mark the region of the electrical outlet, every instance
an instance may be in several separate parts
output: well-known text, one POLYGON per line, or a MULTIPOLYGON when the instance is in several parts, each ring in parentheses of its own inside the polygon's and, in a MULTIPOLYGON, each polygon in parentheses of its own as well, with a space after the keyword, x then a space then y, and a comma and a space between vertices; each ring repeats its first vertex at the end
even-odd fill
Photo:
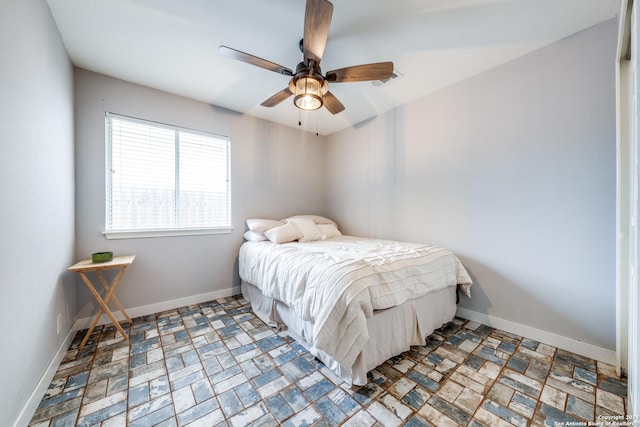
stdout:
POLYGON ((62 316, 60 312, 57 317, 57 335, 60 335, 61 329, 62 316))

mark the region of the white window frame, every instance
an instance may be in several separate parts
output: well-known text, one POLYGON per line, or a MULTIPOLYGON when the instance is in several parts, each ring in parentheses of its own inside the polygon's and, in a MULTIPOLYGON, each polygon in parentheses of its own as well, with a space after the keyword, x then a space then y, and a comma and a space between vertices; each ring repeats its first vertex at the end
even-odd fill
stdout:
MULTIPOLYGON (((229 234, 233 229, 231 211, 231 173, 230 169, 231 159, 230 137, 167 124, 106 112, 105 117, 105 145, 106 149, 105 188, 105 230, 102 234, 108 239, 120 239, 197 235, 220 234, 229 234), (227 141, 226 171, 227 181, 227 195, 228 225, 213 227, 203 227, 181 228, 177 227, 145 229, 130 229, 126 230, 110 229, 110 216, 112 177, 112 143, 109 131, 109 122, 110 118, 135 122, 175 131, 177 136, 179 132, 185 132, 191 134, 208 136, 227 141)), ((176 164, 176 173, 178 167, 176 164)))

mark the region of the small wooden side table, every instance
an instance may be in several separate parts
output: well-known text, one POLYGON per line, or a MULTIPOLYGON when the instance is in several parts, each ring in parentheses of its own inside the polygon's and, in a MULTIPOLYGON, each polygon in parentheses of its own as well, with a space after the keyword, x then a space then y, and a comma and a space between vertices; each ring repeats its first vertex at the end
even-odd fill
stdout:
POLYGON ((136 256, 117 256, 111 261, 100 263, 95 263, 90 259, 83 260, 68 268, 69 271, 78 273, 99 304, 100 308, 79 347, 80 351, 85 345, 104 311, 110 319, 116 328, 126 341, 128 337, 114 316, 108 305, 111 300, 115 303, 118 309, 129 323, 133 322, 116 297, 114 293, 127 267, 131 265, 136 256), (95 288, 87 276, 90 271, 95 273, 106 292, 104 299, 95 288), (109 286, 100 271, 118 269, 120 270, 109 286))

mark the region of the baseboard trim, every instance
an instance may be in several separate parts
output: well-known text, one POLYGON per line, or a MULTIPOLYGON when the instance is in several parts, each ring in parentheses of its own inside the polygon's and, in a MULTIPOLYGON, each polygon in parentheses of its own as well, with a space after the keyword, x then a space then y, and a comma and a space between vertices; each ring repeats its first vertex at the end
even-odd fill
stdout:
POLYGON ((559 348, 605 363, 616 366, 616 355, 615 351, 609 350, 590 344, 542 330, 485 314, 458 307, 456 315, 461 318, 473 321, 524 337, 531 339, 559 348))
MULTIPOLYGON (((34 389, 15 422, 12 427, 24 427, 28 425, 40 403, 68 349, 78 331, 89 327, 94 317, 76 319, 71 328, 65 337, 38 383, 34 389)), ((139 317, 186 306, 205 302, 236 295, 241 293, 241 287, 234 287, 225 289, 167 301, 131 308, 125 308, 131 318, 139 317)), ((111 320, 104 314, 98 323, 100 325, 111 323, 111 320)), ((123 320, 124 318, 119 312, 115 312, 114 316, 118 320, 123 320)))
MULTIPOLYGON (((186 297, 185 297, 147 305, 125 309, 131 318, 139 317, 170 310, 190 305, 196 304, 236 295, 241 293, 241 287, 233 287, 225 289, 186 297)), ((74 327, 78 330, 87 329, 93 320, 93 317, 86 317, 75 320, 74 327)), ((102 325, 112 323, 108 316, 102 315, 97 325, 102 325)), ((119 321, 125 320, 121 313, 114 310, 114 317, 119 321)))
MULTIPOLYGON (((616 358, 616 352, 546 331, 459 307, 456 313, 457 317, 473 321, 531 339, 615 366, 616 358)), ((88 327, 93 319, 89 317, 76 320, 62 342, 19 415, 12 427, 19 427, 27 426, 47 389, 77 332, 88 327)), ((133 318, 227 297, 242 293, 240 287, 235 287, 167 301, 126 309, 128 314, 133 318)), ((111 323, 107 316, 102 316, 98 325, 111 323)), ((125 319, 119 312, 113 315, 119 320, 125 319)))
POLYGON ((40 378, 12 427, 26 427, 29 423, 40 403, 67 352, 74 338, 77 331, 72 328, 68 332, 61 343, 42 376, 40 378))

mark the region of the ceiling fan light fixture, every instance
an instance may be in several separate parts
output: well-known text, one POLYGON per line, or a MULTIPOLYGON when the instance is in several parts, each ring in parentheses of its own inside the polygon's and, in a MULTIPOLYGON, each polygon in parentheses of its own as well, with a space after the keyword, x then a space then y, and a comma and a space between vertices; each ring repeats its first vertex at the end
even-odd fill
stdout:
POLYGON ((259 104, 265 107, 274 107, 293 95, 295 107, 301 110, 314 111, 324 106, 330 113, 334 115, 343 111, 346 107, 328 89, 329 83, 372 81, 388 79, 393 76, 393 62, 383 62, 351 66, 333 70, 323 76, 320 65, 327 42, 333 13, 333 4, 328 0, 306 0, 303 37, 299 44, 304 59, 296 67, 295 73, 292 69, 247 53, 222 45, 219 49, 222 54, 258 67, 291 77, 288 86, 259 104))
POLYGON ((294 103, 297 108, 304 110, 316 110, 323 106, 322 94, 323 96, 323 81, 313 76, 306 75, 299 78, 294 82, 294 103))

